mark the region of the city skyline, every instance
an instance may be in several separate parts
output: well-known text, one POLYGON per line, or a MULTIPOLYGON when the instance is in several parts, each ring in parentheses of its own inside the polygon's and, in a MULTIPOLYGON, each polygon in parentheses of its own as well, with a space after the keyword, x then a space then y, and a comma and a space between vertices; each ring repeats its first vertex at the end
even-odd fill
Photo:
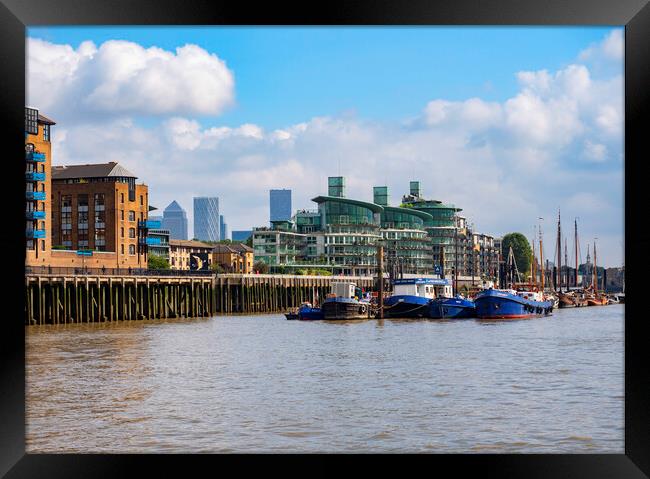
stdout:
POLYGON ((38 28, 28 28, 28 102, 57 121, 52 144, 54 164, 73 164, 91 151, 97 162, 116 160, 133 170, 151 187, 151 204, 166 204, 173 199, 187 205, 193 196, 209 196, 215 189, 228 206, 230 228, 240 230, 266 224, 269 210, 264 197, 271 188, 293 189, 293 209, 312 208, 311 195, 325 193, 327 176, 347 176, 349 189, 363 195, 358 199, 372 201, 372 186, 386 186, 398 196, 404 193, 410 180, 420 180, 425 196, 462 205, 469 221, 495 237, 516 230, 531 238, 540 216, 547 241, 552 240, 558 207, 569 223, 577 216, 583 246, 598 238, 599 259, 607 266, 623 265, 623 164, 622 141, 623 29, 603 27, 366 29, 174 29, 174 36, 162 28, 38 28), (197 94, 182 97, 172 91, 140 92, 138 83, 124 80, 153 73, 167 82, 197 94), (290 57, 260 63, 260 56, 269 48, 292 52, 290 57), (194 82, 180 74, 195 61, 206 83, 194 82), (258 49, 243 39, 250 34, 268 41, 258 49), (155 58, 164 58, 170 68, 159 72, 155 58), (313 51, 320 52, 323 62, 313 62, 313 51), (315 80, 313 68, 318 67, 324 78, 315 80), (110 63, 118 59, 125 66, 119 70, 110 63), (271 84, 280 85, 275 95, 269 89, 271 84), (327 42, 335 32, 339 42, 327 42), (259 75, 263 66, 269 75, 259 75))

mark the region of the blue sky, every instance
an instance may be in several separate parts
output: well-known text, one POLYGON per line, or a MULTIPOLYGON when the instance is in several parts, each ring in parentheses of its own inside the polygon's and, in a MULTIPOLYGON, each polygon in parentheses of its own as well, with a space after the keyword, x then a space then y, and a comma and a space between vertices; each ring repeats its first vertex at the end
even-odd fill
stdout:
POLYGON ((169 50, 191 42, 219 55, 235 73, 237 104, 222 115, 218 123, 233 126, 251 121, 267 128, 279 128, 315 116, 334 115, 352 110, 366 119, 390 119, 415 116, 432 95, 456 101, 477 95, 486 100, 502 101, 517 93, 517 83, 513 73, 520 70, 559 69, 574 60, 576 53, 591 43, 599 41, 612 28, 595 26, 586 28, 548 27, 498 27, 318 28, 295 28, 139 27, 30 27, 27 35, 58 43, 67 43, 76 48, 82 42, 90 39, 98 45, 108 40, 120 39, 135 42, 145 47, 157 46, 169 50))
POLYGON ((192 220, 192 196, 218 196, 231 231, 268 223, 268 188, 292 188, 294 208, 312 208, 311 198, 325 191, 326 177, 340 173, 347 177, 351 196, 370 200, 373 185, 389 185, 396 204, 412 179, 422 180, 425 195, 458 204, 480 231, 497 236, 516 230, 531 236, 538 217, 544 217, 548 231, 560 205, 569 223, 577 215, 585 243, 598 236, 600 253, 608 265, 622 264, 623 140, 623 30, 619 27, 358 27, 354 28, 238 27, 41 27, 28 29, 28 102, 59 122, 53 132, 54 164, 120 161, 150 186, 150 200, 162 208, 176 198, 192 220))

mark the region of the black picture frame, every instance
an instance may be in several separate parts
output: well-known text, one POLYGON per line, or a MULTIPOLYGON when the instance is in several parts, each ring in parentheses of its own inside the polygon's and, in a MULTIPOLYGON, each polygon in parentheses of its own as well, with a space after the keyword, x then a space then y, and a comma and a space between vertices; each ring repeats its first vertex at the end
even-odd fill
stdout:
MULTIPOLYGON (((650 372, 639 297, 642 269, 648 262, 645 256, 650 241, 645 235, 641 210, 647 134, 642 123, 650 117, 650 7, 647 0, 549 0, 545 1, 521 0, 494 1, 458 0, 442 4, 424 0, 398 1, 379 0, 349 1, 331 1, 302 6, 269 2, 257 4, 196 0, 83 1, 79 0, 0 0, 0 56, 3 75, 0 91, 0 112, 4 127, 0 130, 3 164, 7 182, 3 182, 4 218, 0 243, 4 258, 3 318, 0 339, 0 474, 9 477, 113 477, 129 475, 140 467, 162 469, 169 473, 172 463, 183 466, 204 465, 216 457, 149 455, 53 455, 25 454, 25 375, 24 276, 23 183, 24 167, 22 163, 25 96, 25 27, 41 25, 207 25, 363 25, 625 25, 625 258, 628 295, 625 324, 625 454, 511 455, 439 455, 418 457, 417 465, 410 456, 408 465, 425 466, 428 473, 442 471, 441 466, 454 475, 475 471, 480 474, 495 473, 500 477, 553 477, 640 478, 650 476, 650 401, 650 372)), ((218 464, 237 462, 245 470, 257 463, 246 456, 218 456, 218 464)), ((372 456, 366 463, 371 466, 384 467, 384 457, 372 456)), ((328 463, 312 456, 310 461, 319 464, 318 472, 327 472, 328 463)), ((313 468, 296 467, 294 472, 310 474, 313 468)))

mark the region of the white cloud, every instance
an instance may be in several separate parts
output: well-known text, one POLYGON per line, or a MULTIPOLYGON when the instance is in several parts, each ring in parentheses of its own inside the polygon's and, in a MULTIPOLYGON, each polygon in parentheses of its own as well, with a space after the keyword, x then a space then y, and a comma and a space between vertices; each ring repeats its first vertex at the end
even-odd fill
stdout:
POLYGON ((194 114, 217 115, 234 102, 234 76, 223 60, 196 45, 187 44, 171 52, 155 47, 145 48, 136 43, 118 40, 110 40, 97 47, 91 42, 84 42, 75 50, 71 46, 55 44, 34 38, 28 38, 27 48, 28 60, 28 102, 56 118, 67 116, 71 110, 77 114, 86 113, 145 115, 194 114))
POLYGON ((624 56, 624 44, 623 29, 615 29, 610 32, 604 40, 595 44, 580 52, 579 57, 580 61, 591 61, 599 59, 603 59, 612 61, 621 62, 624 56))

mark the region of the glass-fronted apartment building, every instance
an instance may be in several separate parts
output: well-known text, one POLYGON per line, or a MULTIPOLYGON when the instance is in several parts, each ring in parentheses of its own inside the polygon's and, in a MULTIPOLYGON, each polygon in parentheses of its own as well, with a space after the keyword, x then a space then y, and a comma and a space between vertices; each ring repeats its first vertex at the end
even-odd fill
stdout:
POLYGON ((465 218, 458 215, 460 208, 434 200, 426 200, 421 197, 420 182, 411 181, 409 194, 404 196, 400 206, 390 206, 388 186, 381 186, 373 188, 373 203, 345 198, 345 178, 332 176, 328 180, 328 195, 312 198, 318 208, 314 210, 298 210, 289 221, 274 221, 270 228, 254 228, 253 233, 254 258, 268 263, 272 272, 290 272, 294 269, 307 267, 324 268, 341 275, 374 275, 377 267, 377 242, 381 240, 384 246, 385 270, 398 274, 443 274, 449 277, 457 271, 459 276, 495 277, 494 270, 498 270, 498 251, 491 236, 471 232, 467 226, 465 218))

